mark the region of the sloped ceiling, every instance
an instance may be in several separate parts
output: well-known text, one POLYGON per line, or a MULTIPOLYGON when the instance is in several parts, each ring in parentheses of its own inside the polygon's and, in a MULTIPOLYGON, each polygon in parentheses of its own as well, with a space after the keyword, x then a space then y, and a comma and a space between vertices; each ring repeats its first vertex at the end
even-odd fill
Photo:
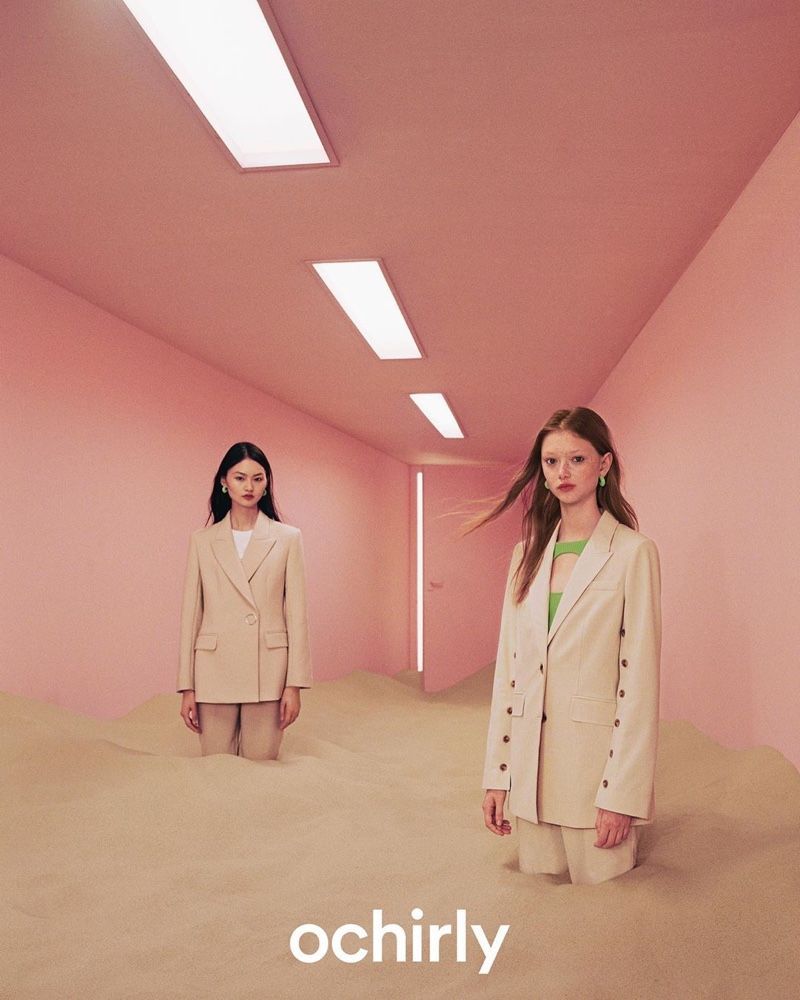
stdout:
POLYGON ((273 0, 271 7, 341 164, 335 167, 245 173, 237 169, 119 0, 7 0, 0 8, 0 251, 138 327, 400 459, 411 462, 516 461, 525 455, 537 426, 557 407, 587 402, 722 218, 800 108, 800 5, 794 0, 632 0, 593 4, 580 0, 273 0), (420 361, 378 362, 306 264, 307 260, 381 257, 403 302, 426 356, 420 361), (468 436, 464 441, 444 442, 406 397, 412 391, 445 391, 468 436))

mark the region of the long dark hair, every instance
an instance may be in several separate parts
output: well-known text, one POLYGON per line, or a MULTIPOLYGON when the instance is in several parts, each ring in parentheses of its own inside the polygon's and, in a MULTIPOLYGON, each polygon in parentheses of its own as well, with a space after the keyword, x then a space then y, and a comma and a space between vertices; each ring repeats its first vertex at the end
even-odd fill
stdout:
POLYGON ((224 456, 215 474, 212 491, 209 500, 209 518, 213 517, 214 523, 222 520, 231 508, 230 496, 222 491, 220 479, 234 466, 248 457, 263 467, 266 473, 267 488, 258 503, 258 508, 273 520, 280 521, 272 491, 272 472, 271 467, 263 451, 254 444, 247 442, 238 442, 230 447, 224 456))
POLYGON ((621 492, 622 468, 608 427, 598 413, 586 407, 556 410, 538 433, 527 461, 511 483, 506 493, 490 510, 467 523, 466 532, 471 531, 493 520, 509 508, 522 496, 523 508, 523 549, 522 558, 516 572, 516 602, 521 602, 526 596, 556 524, 560 517, 560 502, 546 487, 541 467, 542 443, 548 432, 562 430, 569 431, 590 443, 601 456, 610 451, 613 463, 605 476, 605 486, 597 486, 596 495, 598 507, 608 511, 619 521, 637 531, 638 521, 635 512, 621 492))

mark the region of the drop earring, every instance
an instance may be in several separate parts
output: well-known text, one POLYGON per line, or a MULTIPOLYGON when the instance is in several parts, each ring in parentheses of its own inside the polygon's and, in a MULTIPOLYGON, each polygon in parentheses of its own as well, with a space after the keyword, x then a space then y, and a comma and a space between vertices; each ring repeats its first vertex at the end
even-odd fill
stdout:
POLYGON ((545 481, 544 485, 546 490, 550 490, 550 488, 548 483, 545 479, 545 481))
POLYGON ((600 487, 604 487, 606 484, 606 480, 604 475, 600 475, 599 479, 599 483, 600 487))
POLYGON ((223 483, 221 488, 223 493, 223 494, 227 494, 228 491, 226 485, 224 484, 223 483))

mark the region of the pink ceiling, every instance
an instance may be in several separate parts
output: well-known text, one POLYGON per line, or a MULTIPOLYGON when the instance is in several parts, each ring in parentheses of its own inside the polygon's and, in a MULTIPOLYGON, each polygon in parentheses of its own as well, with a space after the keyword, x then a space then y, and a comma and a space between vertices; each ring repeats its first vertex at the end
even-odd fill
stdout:
POLYGON ((539 423, 556 407, 587 402, 720 220, 800 108, 800 5, 796 0, 636 0, 587 3, 583 0, 273 0, 272 8, 341 164, 336 167, 244 173, 234 166, 118 0, 5 0, 0 9, 0 251, 154 335, 408 462, 519 460, 539 423), (306 260, 382 257, 425 352, 424 361, 379 362, 341 315, 306 260), (404 394, 445 390, 468 436, 464 441, 444 443, 404 394))

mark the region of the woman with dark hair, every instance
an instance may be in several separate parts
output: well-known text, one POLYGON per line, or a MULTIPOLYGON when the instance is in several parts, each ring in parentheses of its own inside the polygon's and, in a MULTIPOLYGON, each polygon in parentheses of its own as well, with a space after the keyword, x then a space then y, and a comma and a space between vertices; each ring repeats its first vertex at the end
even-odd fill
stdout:
POLYGON ((504 807, 518 818, 520 868, 525 873, 569 874, 573 883, 595 884, 624 873, 636 865, 639 829, 653 819, 658 720, 661 627, 659 555, 655 543, 639 532, 635 513, 621 492, 621 467, 606 422, 589 408, 558 409, 537 434, 530 456, 505 496, 471 527, 491 521, 523 496, 523 539, 514 549, 507 581, 496 664, 484 774, 484 818, 487 828, 500 837, 512 831, 504 807))
POLYGON ((232 446, 224 456, 215 475, 209 504, 214 523, 191 534, 182 610, 178 691, 182 693, 181 716, 189 729, 199 734, 202 754, 231 753, 254 759, 276 759, 284 729, 297 719, 300 709, 300 689, 311 686, 311 674, 301 531, 280 522, 272 494, 272 470, 262 450, 243 441, 232 446))

